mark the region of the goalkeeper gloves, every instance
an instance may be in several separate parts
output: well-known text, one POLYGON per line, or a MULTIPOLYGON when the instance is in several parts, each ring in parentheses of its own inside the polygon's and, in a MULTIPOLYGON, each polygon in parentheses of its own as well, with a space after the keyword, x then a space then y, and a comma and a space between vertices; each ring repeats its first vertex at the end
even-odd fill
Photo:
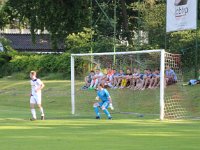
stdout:
POLYGON ((109 106, 111 110, 114 110, 114 108, 111 102, 109 105, 109 106))
POLYGON ((98 101, 99 100, 99 96, 98 96, 94 99, 98 101))

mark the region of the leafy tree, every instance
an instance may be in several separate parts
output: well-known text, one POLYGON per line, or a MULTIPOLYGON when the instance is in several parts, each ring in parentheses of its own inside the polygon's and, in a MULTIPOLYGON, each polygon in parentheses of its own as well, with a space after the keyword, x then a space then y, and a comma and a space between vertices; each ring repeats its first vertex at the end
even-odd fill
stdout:
POLYGON ((97 34, 92 30, 89 28, 83 28, 85 29, 81 32, 75 33, 77 34, 73 33, 67 36, 65 43, 66 45, 67 52, 76 53, 87 53, 91 52, 91 47, 93 50, 93 52, 108 52, 113 50, 113 39, 108 37, 102 36, 97 34), (95 39, 94 41, 91 41, 91 34, 94 40, 95 39))
POLYGON ((19 19, 19 21, 22 25, 27 19, 30 26, 30 29, 34 40, 34 35, 37 30, 39 30, 44 31, 45 29, 49 31, 50 32, 54 47, 56 45, 57 41, 62 40, 69 34, 75 32, 81 31, 83 27, 87 27, 88 25, 88 11, 89 13, 88 4, 88 0, 83 0, 85 1, 79 0, 31 0, 33 1, 27 0, 8 0, 5 5, 4 7, 4 11, 6 15, 11 22, 15 19, 19 19))
POLYGON ((146 0, 142 2, 131 3, 133 4, 131 6, 133 10, 137 10, 138 12, 138 25, 136 29, 135 27, 136 32, 141 31, 147 32, 148 36, 144 37, 148 39, 148 43, 146 44, 141 45, 141 49, 148 48, 164 48, 165 46, 165 3, 159 2, 159 3, 155 0, 146 0))

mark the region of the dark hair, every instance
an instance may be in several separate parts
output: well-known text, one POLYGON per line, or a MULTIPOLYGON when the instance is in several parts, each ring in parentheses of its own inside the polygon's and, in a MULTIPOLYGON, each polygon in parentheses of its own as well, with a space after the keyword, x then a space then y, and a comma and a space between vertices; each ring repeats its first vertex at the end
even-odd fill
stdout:
POLYGON ((103 88, 104 88, 104 86, 101 82, 99 85, 100 86, 103 88))
POLYGON ((95 73, 94 70, 92 70, 89 72, 95 73))

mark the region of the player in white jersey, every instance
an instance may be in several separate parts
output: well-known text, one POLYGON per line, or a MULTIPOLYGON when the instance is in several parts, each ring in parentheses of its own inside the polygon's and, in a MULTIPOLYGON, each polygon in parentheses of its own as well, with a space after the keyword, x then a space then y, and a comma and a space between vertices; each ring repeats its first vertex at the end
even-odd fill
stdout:
POLYGON ((33 117, 29 120, 33 121, 37 119, 36 115, 35 106, 36 105, 37 105, 41 113, 41 120, 44 120, 44 112, 43 108, 41 104, 41 91, 44 87, 44 85, 42 81, 35 76, 37 75, 35 71, 31 71, 30 74, 31 82, 30 80, 31 86, 31 90, 30 105, 32 116, 33 117))

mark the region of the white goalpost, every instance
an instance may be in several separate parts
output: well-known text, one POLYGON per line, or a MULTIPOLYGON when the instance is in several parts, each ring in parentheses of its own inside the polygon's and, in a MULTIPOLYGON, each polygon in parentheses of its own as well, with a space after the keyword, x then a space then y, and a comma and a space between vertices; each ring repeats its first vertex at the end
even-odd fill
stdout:
MULTIPOLYGON (((76 92, 75 83, 75 74, 76 76, 75 67, 75 60, 76 58, 85 57, 92 57, 99 56, 97 57, 112 56, 114 57, 119 55, 121 56, 124 56, 138 54, 145 54, 158 53, 160 57, 159 67, 160 71, 160 82, 159 97, 160 113, 159 111, 160 120, 164 120, 165 112, 165 103, 164 99, 165 89, 164 91, 165 81, 164 77, 165 71, 165 50, 163 49, 159 49, 157 50, 148 50, 136 51, 120 52, 116 52, 98 53, 93 53, 75 54, 71 54, 71 113, 74 114, 76 113, 76 111, 75 107, 77 99, 75 99, 76 92)), ((154 61, 156 61, 155 59, 154 61)))

